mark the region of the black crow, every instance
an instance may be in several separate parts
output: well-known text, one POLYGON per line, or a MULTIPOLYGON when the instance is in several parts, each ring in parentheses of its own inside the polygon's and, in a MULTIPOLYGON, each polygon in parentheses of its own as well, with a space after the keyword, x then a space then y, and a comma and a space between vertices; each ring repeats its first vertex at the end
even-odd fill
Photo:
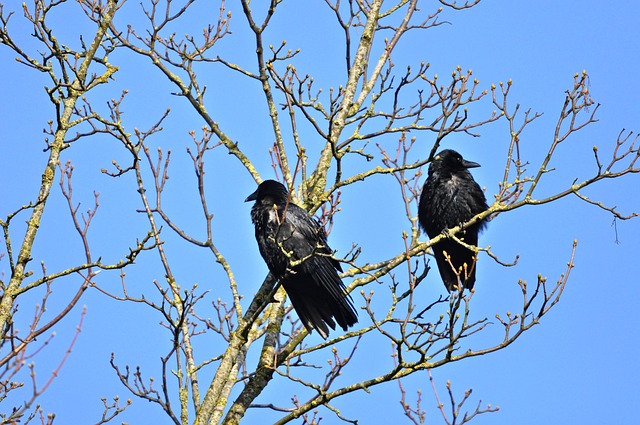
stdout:
MULTIPOLYGON (((468 169, 481 166, 479 164, 463 159, 458 152, 447 149, 436 155, 429 166, 428 177, 423 187, 419 203, 418 216, 420 224, 430 238, 436 237, 446 229, 455 227, 468 221, 476 215, 488 209, 483 191, 473 178, 468 169)), ((449 292, 457 288, 461 282, 464 288, 472 289, 475 282, 475 270, 476 254, 451 238, 444 238, 432 247, 440 274, 446 287, 449 292)), ((457 238, 472 246, 477 246, 479 233, 486 225, 486 219, 474 223, 456 234, 457 238)))
POLYGON ((327 236, 323 228, 307 211, 290 201, 289 194, 285 186, 275 180, 266 180, 259 185, 257 190, 246 198, 245 202, 256 201, 251 210, 251 215, 260 252, 270 271, 282 284, 303 324, 310 333, 315 328, 324 339, 328 338, 328 326, 335 330, 335 320, 344 331, 357 322, 357 315, 350 296, 338 274, 342 269, 340 263, 332 256, 332 252, 327 243, 327 236))

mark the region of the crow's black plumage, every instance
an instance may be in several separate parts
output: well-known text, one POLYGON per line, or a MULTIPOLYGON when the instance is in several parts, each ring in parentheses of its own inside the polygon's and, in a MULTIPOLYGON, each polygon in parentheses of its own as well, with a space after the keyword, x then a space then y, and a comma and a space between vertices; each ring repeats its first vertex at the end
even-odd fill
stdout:
MULTIPOLYGON (((476 183, 468 169, 481 166, 474 162, 464 160, 458 152, 447 149, 436 155, 429 166, 428 177, 423 187, 419 203, 418 217, 420 224, 430 238, 436 237, 446 229, 455 227, 468 221, 476 215, 488 209, 485 196, 480 186, 476 183)), ((440 274, 448 291, 454 290, 461 282, 464 288, 472 289, 475 282, 475 253, 451 238, 444 238, 433 247, 434 253, 440 274)), ((486 225, 486 220, 481 220, 469 226, 455 236, 469 245, 478 246, 478 234, 486 225)))
POLYGON ((257 190, 246 198, 245 202, 256 201, 250 212, 260 252, 272 274, 281 282, 302 322, 309 332, 314 328, 326 340, 328 336, 328 326, 335 330, 335 321, 344 331, 357 322, 357 313, 338 273, 342 270, 339 262, 332 257, 332 252, 327 244, 327 236, 323 228, 307 211, 291 202, 285 186, 275 180, 266 180, 259 185, 257 190))

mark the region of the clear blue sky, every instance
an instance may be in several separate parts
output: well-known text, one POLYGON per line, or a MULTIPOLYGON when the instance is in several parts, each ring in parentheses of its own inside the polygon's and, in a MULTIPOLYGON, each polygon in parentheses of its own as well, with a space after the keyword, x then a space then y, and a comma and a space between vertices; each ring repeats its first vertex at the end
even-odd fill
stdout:
MULTIPOLYGON (((481 259, 473 308, 476 319, 516 310, 520 301, 516 281, 521 278, 534 283, 539 272, 553 282, 565 270, 573 239, 579 240, 574 269, 562 300, 540 324, 504 351, 448 365, 432 372, 443 398, 448 379, 459 397, 467 387, 474 390, 469 409, 479 401, 502 407, 499 412, 478 417, 472 424, 583 424, 630 423, 640 399, 637 387, 640 330, 635 322, 640 290, 636 273, 640 220, 612 223, 611 215, 572 197, 548 206, 524 209, 500 216, 491 223, 479 242, 507 260, 520 253, 520 266, 506 270, 485 257, 481 259)), ((447 76, 457 65, 472 70, 483 86, 513 79, 511 102, 545 114, 525 131, 522 144, 535 169, 549 145, 562 102, 576 72, 589 71, 592 96, 600 105, 597 122, 560 147, 548 188, 590 175, 593 144, 608 153, 622 128, 640 132, 637 80, 640 4, 634 1, 530 2, 484 1, 472 10, 442 15, 450 24, 409 36, 394 58, 398 70, 422 60, 432 63, 429 73, 447 76)), ((101 411, 100 397, 131 397, 117 380, 108 363, 112 351, 119 365, 144 366, 145 376, 159 377, 158 357, 166 354, 170 336, 158 324, 162 317, 138 305, 116 303, 90 289, 81 303, 88 308, 81 335, 63 369, 41 400, 46 412, 55 411, 57 424, 96 423, 101 411)), ((199 130, 203 123, 189 110, 184 99, 168 95, 173 89, 144 61, 126 54, 113 54, 111 61, 122 68, 114 82, 100 88, 91 102, 104 113, 106 101, 129 89, 124 124, 145 129, 169 107, 173 110, 154 144, 172 150, 172 169, 163 204, 179 224, 200 238, 204 233, 191 167, 185 147, 190 146, 189 129, 199 130)), ((0 45, 0 81, 3 97, 0 108, 0 218, 35 198, 45 157, 43 129, 54 116, 43 89, 47 79, 15 62, 13 52, 0 45)), ((99 172, 114 160, 125 161, 127 157, 105 137, 83 141, 65 152, 62 159, 74 162, 74 197, 84 211, 92 204, 94 190, 101 192, 99 211, 89 234, 95 254, 114 262, 146 229, 132 175, 113 180, 99 172)), ((229 260, 246 295, 251 296, 267 272, 254 240, 248 205, 241 202, 256 187, 248 174, 221 149, 210 154, 207 177, 216 241, 229 260)), ((378 179, 362 186, 361 191, 346 192, 343 201, 344 219, 338 219, 329 238, 333 248, 345 253, 355 241, 363 246, 365 259, 381 258, 388 246, 401 247, 403 223, 395 181, 378 179), (349 220, 349 211, 368 208, 367 220, 349 220)), ((211 67, 208 91, 209 109, 223 128, 250 156, 264 179, 273 177, 267 148, 274 141, 258 85, 230 75, 219 67, 211 67)), ((327 93, 344 73, 343 50, 332 45, 341 39, 326 28, 327 14, 291 0, 283 4, 288 14, 276 15, 266 37, 274 46, 286 38, 288 48, 303 48, 295 66, 314 75, 327 93)), ((57 188, 47 208, 33 255, 36 276, 43 259, 51 272, 82 261, 80 241, 73 232, 64 201, 57 188)), ((509 135, 505 122, 483 128, 479 139, 451 137, 447 144, 483 166, 472 171, 491 199, 501 175, 509 135)), ((176 273, 186 282, 211 290, 202 306, 227 292, 223 276, 211 257, 178 241, 167 232, 167 249, 176 273)), ((337 404, 348 418, 359 418, 361 424, 403 423, 397 385, 392 383, 366 393, 358 392, 337 404)), ((616 206, 623 215, 640 210, 640 177, 636 175, 599 184, 586 192, 590 198, 616 206)), ((62 357, 81 314, 78 307, 58 327, 56 339, 35 359, 39 379, 46 380, 62 357)), ((238 2, 231 1, 233 36, 220 45, 220 55, 229 54, 242 66, 253 67, 252 46, 238 2)), ((163 280, 155 254, 143 256, 127 274, 128 286, 146 294, 153 293, 152 279, 163 280)), ((62 43, 78 46, 78 33, 89 34, 94 26, 78 13, 55 16, 55 29, 62 43)), ((133 406, 114 423, 142 424, 163 423, 163 413, 136 398, 133 406)), ((441 423, 427 375, 421 372, 404 381, 407 388, 422 388, 428 423, 441 423)), ((68 280, 55 285, 50 311, 67 300, 80 282, 68 280)), ((33 49, 33 40, 25 35, 29 30, 18 13, 11 19, 16 39, 33 49)), ((366 374, 369 361, 389 361, 388 352, 363 354, 354 375, 366 374)), ((140 22, 139 4, 131 1, 115 22, 140 22)), ((430 274, 424 297, 437 297, 444 289, 436 272, 430 274)), ((118 290, 118 274, 102 273, 96 281, 103 287, 118 290)), ((19 317, 26 322, 34 313, 28 298, 20 306, 19 317)), ((497 324, 478 344, 496 343, 500 336, 497 324)), ((254 413, 249 423, 262 423, 264 412, 254 413)), ((276 381, 259 403, 282 387, 276 381)), ((11 236, 19 241, 23 230, 18 223, 11 236)), ((8 278, 8 262, 1 259, 0 270, 8 278)), ((336 424, 335 417, 327 413, 323 423, 336 424)), ((429 134, 416 134, 429 147, 429 134)), ((203 17, 217 11, 203 7, 203 17)), ((16 1, 4 9, 20 9, 16 1)), ((190 32, 200 34, 196 24, 190 32)))

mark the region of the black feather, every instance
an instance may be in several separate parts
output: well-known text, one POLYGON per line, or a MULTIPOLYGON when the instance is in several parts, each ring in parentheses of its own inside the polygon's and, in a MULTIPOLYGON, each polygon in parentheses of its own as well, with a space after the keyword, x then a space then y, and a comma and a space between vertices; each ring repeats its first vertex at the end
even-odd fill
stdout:
MULTIPOLYGON (((467 169, 480 166, 476 163, 464 160, 458 152, 451 150, 444 150, 435 156, 429 167, 428 177, 423 187, 419 203, 418 217, 420 224, 430 238, 436 237, 446 229, 455 227, 468 221, 476 215, 488 209, 484 193, 467 169)), ((472 289, 475 282, 475 273, 476 257, 474 252, 452 239, 444 238, 433 247, 434 253, 440 274, 448 291, 456 289, 461 281, 464 288, 472 289)), ((469 245, 477 246, 479 233, 486 225, 486 219, 476 222, 455 235, 469 245)))
POLYGON ((247 197, 246 201, 255 201, 251 211, 251 215, 260 252, 272 274, 281 282, 302 322, 309 332, 315 328, 324 339, 328 338, 329 328, 334 329, 336 322, 344 331, 358 321, 356 311, 343 283, 337 272, 342 271, 340 263, 332 257, 332 252, 327 243, 327 236, 322 226, 304 209, 290 202, 289 194, 282 184, 273 180, 267 180, 260 184, 257 190, 247 197))

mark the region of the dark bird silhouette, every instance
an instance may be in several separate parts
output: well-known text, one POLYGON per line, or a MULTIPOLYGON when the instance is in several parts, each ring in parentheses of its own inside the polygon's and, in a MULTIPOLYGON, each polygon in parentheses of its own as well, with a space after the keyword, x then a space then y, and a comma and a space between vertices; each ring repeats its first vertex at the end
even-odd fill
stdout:
POLYGON ((324 339, 328 339, 329 327, 335 330, 335 321, 344 331, 358 321, 356 311, 343 283, 338 274, 342 269, 340 263, 332 257, 332 252, 327 243, 327 236, 323 228, 307 211, 291 202, 286 188, 279 182, 272 180, 266 180, 259 185, 257 190, 246 198, 245 202, 256 201, 251 210, 251 215, 260 252, 270 271, 282 284, 303 324, 310 333, 315 328, 324 339))
MULTIPOLYGON (((480 186, 476 183, 468 169, 481 166, 479 164, 463 159, 458 152, 446 149, 436 155, 429 166, 428 177, 423 187, 419 202, 418 217, 421 226, 432 240, 446 229, 455 227, 468 221, 476 215, 488 209, 485 196, 480 186)), ((451 238, 444 238, 432 247, 439 271, 448 292, 456 289, 461 281, 464 288, 472 289, 475 282, 475 269, 476 257, 474 252, 451 238)), ((486 225, 486 220, 480 220, 454 235, 468 245, 477 246, 479 233, 486 225)))

